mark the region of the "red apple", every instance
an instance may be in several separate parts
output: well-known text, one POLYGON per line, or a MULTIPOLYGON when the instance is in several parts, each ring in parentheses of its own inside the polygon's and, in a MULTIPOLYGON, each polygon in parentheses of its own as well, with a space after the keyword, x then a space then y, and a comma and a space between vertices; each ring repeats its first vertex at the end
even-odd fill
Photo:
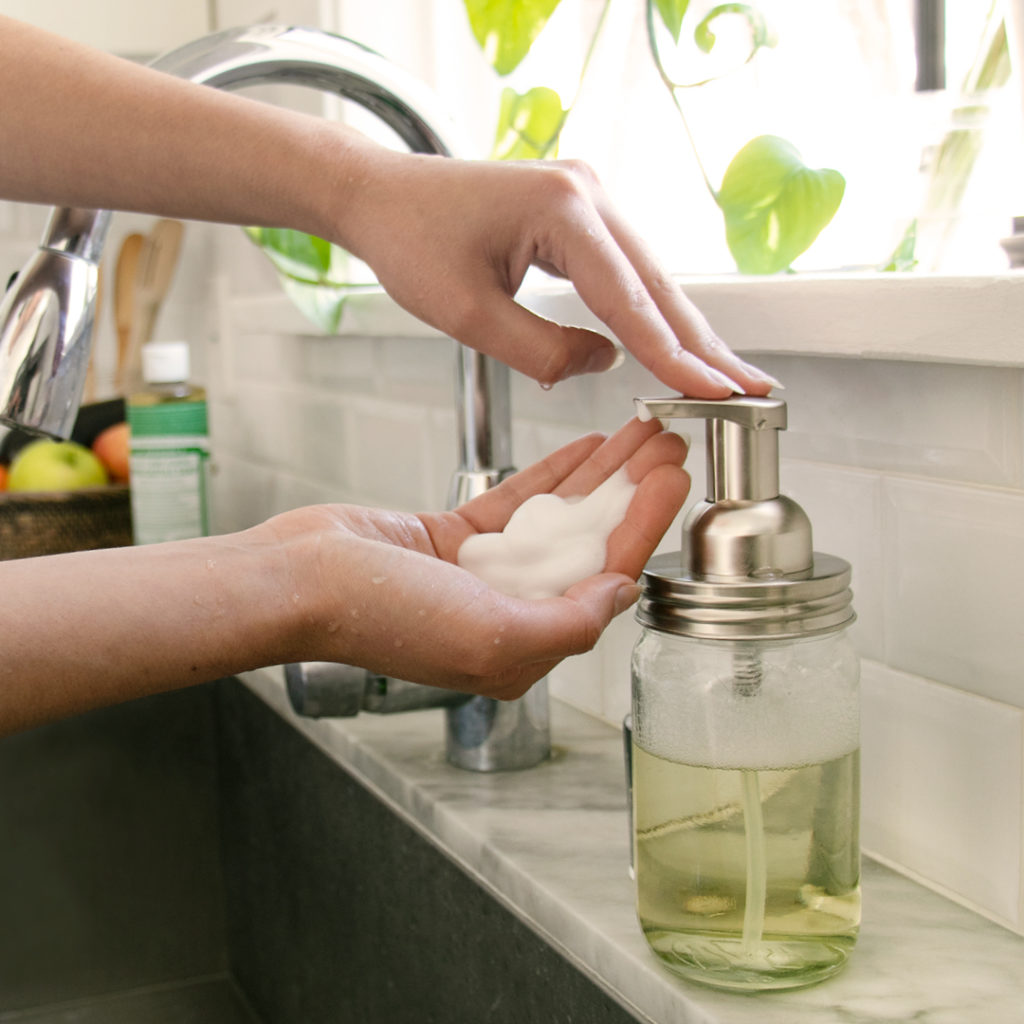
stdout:
POLYGON ((122 483, 129 482, 130 431, 127 422, 119 422, 104 429, 95 439, 92 444, 92 450, 104 465, 113 481, 122 483))

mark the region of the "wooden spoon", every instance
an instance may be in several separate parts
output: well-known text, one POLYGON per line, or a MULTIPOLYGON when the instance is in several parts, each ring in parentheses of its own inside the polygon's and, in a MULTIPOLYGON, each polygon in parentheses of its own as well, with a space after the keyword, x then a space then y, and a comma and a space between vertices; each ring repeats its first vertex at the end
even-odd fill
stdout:
POLYGON ((124 395, 128 384, 127 375, 129 355, 133 347, 133 335, 136 329, 136 300, 140 261, 144 244, 144 236, 140 233, 131 233, 124 238, 116 261, 114 285, 114 315, 117 338, 117 358, 115 383, 118 394, 124 395))
POLYGON ((97 278, 92 337, 90 341, 90 350, 82 401, 86 404, 95 402, 97 389, 96 378, 96 358, 98 346, 98 332, 95 325, 99 323, 103 306, 105 277, 102 266, 97 267, 97 278))
POLYGON ((156 223, 147 239, 146 255, 141 267, 142 271, 138 293, 139 315, 138 345, 141 346, 152 340, 155 324, 160 308, 169 290, 178 261, 184 228, 182 221, 163 219, 156 223))

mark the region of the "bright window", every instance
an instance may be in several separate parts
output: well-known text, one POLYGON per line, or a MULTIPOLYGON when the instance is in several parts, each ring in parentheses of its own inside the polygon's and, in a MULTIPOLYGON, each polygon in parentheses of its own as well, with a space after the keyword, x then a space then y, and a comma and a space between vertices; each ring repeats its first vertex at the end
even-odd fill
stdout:
MULTIPOLYGON (((1020 102, 1015 80, 984 98, 984 111, 960 90, 984 42, 990 0, 946 0, 944 60, 948 89, 915 93, 914 0, 754 0, 778 39, 725 79, 680 94, 695 147, 650 58, 643 0, 611 0, 599 45, 561 139, 560 155, 584 158, 594 166, 617 202, 677 273, 730 273, 736 268, 725 242, 721 214, 706 190, 694 148, 715 188, 734 153, 754 135, 778 134, 797 146, 809 167, 834 167, 847 179, 840 212, 793 268, 803 271, 862 269, 884 265, 923 205, 930 168, 951 128, 980 144, 954 217, 943 214, 918 220, 919 269, 958 273, 995 273, 1007 267, 999 242, 1024 203, 1014 183, 1021 178, 1020 102)), ((500 79, 487 64, 470 32, 462 0, 336 0, 328 4, 335 28, 378 49, 431 83, 466 126, 482 157, 491 148, 501 89, 547 85, 570 101, 603 0, 563 0, 524 62, 508 79, 500 79)), ((746 23, 736 15, 713 22, 721 62, 746 52, 746 23)), ((681 30, 685 40, 714 2, 692 0, 681 30)), ((703 60, 692 45, 680 77, 702 77, 703 60)), ((1004 0, 992 0, 998 25, 1004 0)))

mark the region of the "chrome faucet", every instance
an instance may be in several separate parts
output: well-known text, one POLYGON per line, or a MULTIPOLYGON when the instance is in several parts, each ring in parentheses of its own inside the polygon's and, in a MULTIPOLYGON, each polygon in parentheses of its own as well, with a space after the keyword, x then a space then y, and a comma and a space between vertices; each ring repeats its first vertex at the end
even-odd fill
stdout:
MULTIPOLYGON (((68 208, 53 210, 40 245, 12 283, 0 304, 0 423, 55 437, 69 436, 82 398, 95 313, 99 263, 111 212, 68 208)), ((382 119, 413 152, 465 157, 470 151, 432 93, 421 83, 357 42, 314 29, 264 25, 221 32, 196 40, 155 60, 153 68, 226 91, 269 82, 309 86, 358 103, 382 119)), ((458 461, 449 496, 453 507, 481 493, 511 473, 509 371, 503 364, 456 345, 456 385, 458 461)), ((546 680, 518 701, 504 703, 468 696, 448 708, 447 751, 449 760, 460 767, 483 771, 528 767, 546 758, 550 751, 546 680)), ((406 697, 408 684, 392 680, 392 689, 404 694, 397 703, 379 699, 389 682, 355 669, 367 699, 348 703, 349 709, 388 710, 420 704, 452 704, 451 692, 424 688, 423 699, 406 697)), ((305 666, 290 666, 289 692, 299 713, 319 714, 328 705, 321 700, 329 673, 317 662, 318 701, 304 702, 301 683, 305 666)), ((351 686, 353 670, 343 665, 337 669, 339 687, 351 686)))

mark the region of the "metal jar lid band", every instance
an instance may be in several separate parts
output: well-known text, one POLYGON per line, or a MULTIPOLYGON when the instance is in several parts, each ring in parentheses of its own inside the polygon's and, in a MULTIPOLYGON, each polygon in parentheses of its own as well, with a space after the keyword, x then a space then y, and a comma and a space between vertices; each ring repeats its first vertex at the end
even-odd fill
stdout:
POLYGON ((685 553, 675 552, 652 558, 642 575, 644 589, 635 616, 642 625, 667 633, 711 640, 788 639, 830 632, 850 624, 855 618, 850 587, 851 568, 845 560, 829 555, 815 552, 811 571, 796 578, 789 576, 719 580, 695 577, 686 567, 685 553))

